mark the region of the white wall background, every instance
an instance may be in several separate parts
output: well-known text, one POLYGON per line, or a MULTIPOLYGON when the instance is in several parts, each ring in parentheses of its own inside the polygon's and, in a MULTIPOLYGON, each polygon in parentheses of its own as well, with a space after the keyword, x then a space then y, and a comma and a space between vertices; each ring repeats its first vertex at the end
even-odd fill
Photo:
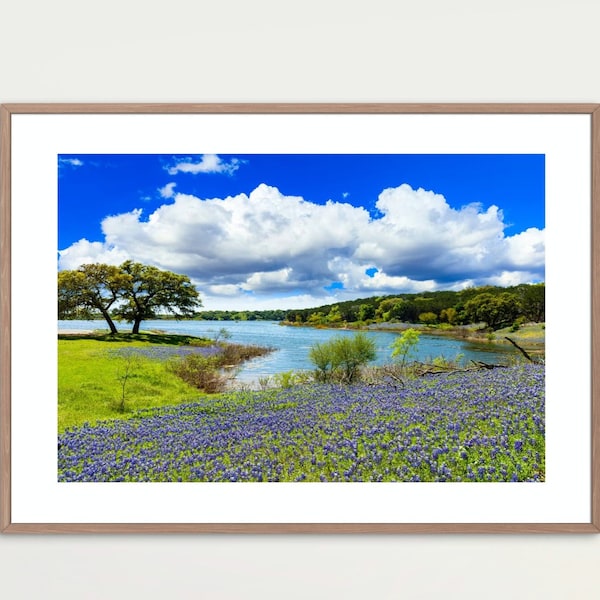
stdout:
MULTIPOLYGON (((305 0, 296 3, 277 0, 232 0, 209 2, 202 0, 106 0, 90 3, 79 0, 0 0, 0 102, 117 101, 268 101, 600 102, 597 41, 600 12, 599 0, 505 0, 496 3, 477 0, 305 0)), ((0 541, 0 592, 7 599, 232 598, 499 598, 590 599, 599 597, 600 536, 120 536, 1 536, 0 541)))

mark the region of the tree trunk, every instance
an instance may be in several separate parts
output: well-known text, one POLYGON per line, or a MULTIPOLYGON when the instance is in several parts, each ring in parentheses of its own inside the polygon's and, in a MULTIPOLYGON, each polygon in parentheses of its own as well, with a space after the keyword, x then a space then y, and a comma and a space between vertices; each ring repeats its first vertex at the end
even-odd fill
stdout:
POLYGON ((137 318, 136 317, 133 323, 132 333, 134 334, 138 334, 139 332, 140 325, 143 319, 137 318))
POLYGON ((101 309, 101 312, 103 316, 107 322, 108 325, 112 334, 114 334, 118 333, 118 331, 114 323, 109 314, 105 309, 101 309))
POLYGON ((528 360, 532 362, 536 362, 530 355, 513 340, 509 337, 505 336, 506 341, 507 340, 521 352, 528 360))

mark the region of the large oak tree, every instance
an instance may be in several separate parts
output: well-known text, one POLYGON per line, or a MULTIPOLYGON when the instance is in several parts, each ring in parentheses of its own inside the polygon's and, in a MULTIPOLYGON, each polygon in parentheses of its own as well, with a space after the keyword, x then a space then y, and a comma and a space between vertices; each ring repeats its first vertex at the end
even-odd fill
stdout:
POLYGON ((103 264, 84 264, 76 270, 62 271, 58 272, 58 319, 71 318, 81 311, 99 311, 105 319, 112 333, 117 333, 117 329, 109 312, 121 296, 125 280, 123 273, 119 267, 103 264))
POLYGON ((194 315, 195 311, 201 304, 197 291, 187 276, 165 271, 152 266, 127 261, 120 266, 122 273, 126 276, 122 293, 123 303, 119 305, 115 311, 115 315, 133 324, 132 333, 139 333, 139 327, 143 320, 155 318, 162 312, 166 312, 183 317, 190 317, 194 315))
POLYGON ((123 319, 133 324, 132 333, 139 333, 140 324, 144 320, 154 318, 165 312, 185 317, 193 316, 195 309, 201 305, 198 293, 188 277, 131 261, 127 261, 118 267, 104 264, 86 264, 75 270, 58 272, 58 302, 59 318, 69 318, 81 310, 95 310, 101 313, 107 322, 111 333, 118 333, 113 319, 123 319))
POLYGON ((513 323, 518 316, 520 311, 520 307, 517 297, 513 294, 506 292, 496 295, 491 294, 486 292, 478 295, 466 302, 464 308, 464 318, 469 322, 475 322, 482 321, 486 323, 488 327, 494 330, 504 327, 513 323))

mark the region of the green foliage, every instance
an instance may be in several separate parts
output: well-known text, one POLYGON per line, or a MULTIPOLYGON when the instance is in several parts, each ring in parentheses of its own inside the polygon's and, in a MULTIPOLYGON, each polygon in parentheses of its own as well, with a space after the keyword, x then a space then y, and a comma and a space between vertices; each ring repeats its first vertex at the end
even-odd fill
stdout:
POLYGON ((206 393, 213 393, 222 392, 226 390, 230 381, 235 377, 236 372, 235 367, 246 361, 269 353, 271 349, 253 345, 229 344, 221 344, 220 352, 213 356, 207 357, 197 354, 192 354, 171 360, 169 366, 170 370, 190 385, 206 393))
POLYGON ((389 321, 400 316, 401 312, 400 309, 404 301, 403 298, 393 297, 391 298, 386 298, 380 302, 375 312, 376 317, 377 317, 384 321, 389 321))
POLYGON ((260 390, 264 391, 268 389, 270 385, 271 381, 271 377, 267 375, 265 376, 259 376, 257 381, 259 385, 260 390))
POLYGON ((269 310, 254 311, 250 310, 241 311, 217 310, 203 310, 196 313, 194 318, 199 320, 216 321, 241 320, 247 320, 252 321, 261 320, 272 321, 295 320, 295 313, 280 309, 273 309, 269 310), (292 318, 289 317, 293 314, 292 318))
POLYGON ((209 393, 221 392, 225 390, 230 379, 229 377, 219 370, 218 360, 214 357, 206 357, 196 354, 192 354, 172 361, 170 361, 170 370, 188 384, 204 392, 209 393))
POLYGON ((326 318, 327 323, 332 324, 336 324, 342 322, 342 316, 340 312, 340 309, 338 305, 333 305, 326 318))
POLYGON ((280 387, 284 389, 292 387, 294 384, 294 375, 293 371, 287 371, 278 373, 274 376, 274 380, 277 387, 280 387))
POLYGON ((525 318, 521 316, 516 319, 515 320, 510 328, 510 332, 515 332, 519 331, 521 327, 524 323, 525 322, 525 318))
POLYGON ((456 324, 458 316, 457 310, 453 307, 449 307, 444 309, 440 313, 440 321, 447 323, 451 325, 456 324))
POLYGON ((391 355, 393 359, 399 359, 401 365, 404 366, 409 358, 412 358, 412 354, 419 341, 420 335, 418 331, 412 328, 409 328, 396 338, 392 344, 392 353, 391 355))
POLYGON ((375 307, 371 304, 362 303, 359 307, 358 314, 358 321, 366 321, 375 318, 375 307))
POLYGON ((448 370, 459 369, 464 358, 464 354, 460 353, 459 352, 453 360, 443 356, 437 356, 431 361, 431 365, 444 370, 448 370))
POLYGON ((438 319, 436 314, 432 312, 425 312, 420 314, 419 315, 419 321, 427 325, 432 325, 436 323, 438 319))
POLYGON ((420 322, 420 315, 430 313, 438 315, 437 322, 452 326, 486 321, 478 316, 472 309, 472 303, 465 312, 465 306, 477 297, 485 293, 490 298, 498 299, 498 305, 513 305, 508 315, 493 324, 494 328, 512 324, 515 317, 522 316, 526 321, 541 322, 545 319, 545 285, 541 284, 522 284, 510 287, 489 286, 473 287, 458 291, 442 290, 416 294, 406 293, 396 294, 392 296, 374 297, 339 302, 335 304, 335 310, 329 305, 286 312, 286 320, 291 323, 305 323, 312 326, 326 325, 337 319, 329 321, 327 317, 333 309, 333 316, 337 315, 338 309, 342 321, 349 323, 381 322, 396 322, 415 323, 420 322), (507 303, 505 293, 509 295, 510 302, 507 303), (510 319, 510 313, 515 315, 510 319))
POLYGON ((320 325, 324 324, 326 320, 325 316, 322 312, 318 311, 318 312, 311 313, 307 320, 307 323, 311 325, 320 325))
POLYGON ((190 317, 195 314, 195 310, 200 304, 198 293, 187 276, 161 270, 155 267, 127 261, 118 268, 125 276, 121 297, 124 302, 115 311, 115 315, 133 324, 132 333, 138 333, 141 321, 154 318, 159 312, 164 311, 184 317, 190 317))
POLYGON ((132 333, 138 333, 141 322, 146 319, 156 318, 164 312, 186 317, 194 316, 196 307, 201 305, 197 291, 187 276, 161 270, 152 266, 127 261, 118 267, 104 264, 85 264, 75 270, 58 272, 58 308, 59 318, 73 318, 80 315, 82 311, 96 310, 104 317, 112 334, 118 333, 113 318, 122 319, 133 323, 132 333))
POLYGON ((486 292, 478 295, 466 302, 464 306, 464 315, 468 322, 485 322, 488 327, 495 330, 511 324, 518 316, 520 307, 517 297, 513 294, 506 292, 496 295, 491 294, 486 292))
POLYGON ((326 342, 314 344, 309 351, 309 358, 316 367, 315 378, 319 381, 338 381, 342 383, 351 383, 356 380, 359 375, 362 366, 376 358, 375 342, 364 334, 360 333, 352 337, 344 336, 337 336, 326 342))
POLYGON ((545 283, 529 285, 522 284, 516 287, 514 291, 518 298, 521 308, 522 315, 524 320, 538 323, 545 321, 545 283))
POLYGON ((311 374, 303 371, 290 371, 280 372, 273 375, 273 381, 276 387, 284 389, 290 388, 296 385, 300 385, 308 383, 311 379, 311 374))
POLYGON ((125 281, 124 275, 118 267, 101 264, 84 264, 76 270, 68 271, 62 271, 58 273, 58 319, 73 318, 78 315, 78 311, 96 310, 104 317, 112 334, 118 332, 109 311, 121 297, 124 289, 125 281))
POLYGON ((330 342, 316 343, 309 350, 309 359, 316 367, 315 377, 317 381, 324 382, 330 380, 333 367, 333 352, 330 342))

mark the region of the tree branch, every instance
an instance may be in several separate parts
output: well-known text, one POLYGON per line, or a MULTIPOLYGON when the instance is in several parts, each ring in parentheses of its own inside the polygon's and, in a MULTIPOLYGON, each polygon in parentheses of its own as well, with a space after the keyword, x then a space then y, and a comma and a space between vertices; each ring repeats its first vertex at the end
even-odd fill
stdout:
POLYGON ((532 362, 536 362, 530 355, 513 340, 507 336, 504 336, 506 340, 507 340, 521 352, 528 360, 532 362))

